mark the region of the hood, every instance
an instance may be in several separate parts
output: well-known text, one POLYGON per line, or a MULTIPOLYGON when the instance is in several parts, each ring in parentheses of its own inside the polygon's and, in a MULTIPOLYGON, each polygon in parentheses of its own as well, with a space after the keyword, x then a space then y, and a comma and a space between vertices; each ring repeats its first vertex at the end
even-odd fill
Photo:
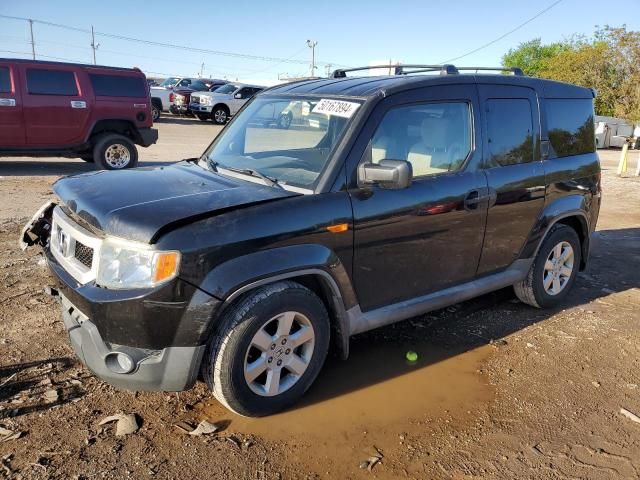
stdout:
POLYGON ((172 90, 172 88, 166 87, 157 86, 153 86, 149 88, 152 90, 172 90))
POLYGON ((227 98, 232 94, 222 94, 213 92, 209 92, 203 91, 205 92, 196 92, 192 93, 193 96, 197 96, 201 97, 203 96, 212 97, 216 97, 227 98))
POLYGON ((186 94, 190 94, 194 92, 195 92, 195 90, 190 88, 182 87, 178 89, 173 88, 174 93, 179 94, 185 95, 186 94))
POLYGON ((296 193, 239 179, 230 178, 205 170, 193 163, 181 162, 170 166, 149 167, 116 171, 98 171, 63 178, 54 183, 54 191, 66 208, 92 226, 108 234, 127 239, 153 244, 160 234, 180 225, 232 209, 296 195, 296 193))

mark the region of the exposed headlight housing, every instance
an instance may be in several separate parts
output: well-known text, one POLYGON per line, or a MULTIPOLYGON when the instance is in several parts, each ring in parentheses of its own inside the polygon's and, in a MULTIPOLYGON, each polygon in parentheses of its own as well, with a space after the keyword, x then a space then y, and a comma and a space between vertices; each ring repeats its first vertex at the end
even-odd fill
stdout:
POLYGON ((159 251, 142 244, 107 238, 100 247, 99 260, 96 282, 99 286, 111 289, 128 289, 153 287, 175 278, 178 272, 180 260, 180 253, 176 251, 159 251))

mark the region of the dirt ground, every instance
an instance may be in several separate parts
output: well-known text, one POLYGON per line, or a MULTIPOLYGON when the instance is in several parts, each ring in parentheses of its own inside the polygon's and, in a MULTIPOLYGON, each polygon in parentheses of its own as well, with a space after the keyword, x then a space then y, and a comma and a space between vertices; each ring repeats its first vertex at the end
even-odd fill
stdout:
MULTIPOLYGON (((615 177, 618 151, 602 151, 604 198, 589 269, 581 274, 567 304, 555 310, 536 310, 519 303, 508 289, 353 338, 351 358, 345 362, 330 358, 320 377, 298 407, 279 415, 261 419, 240 418, 222 408, 199 382, 193 390, 179 394, 119 392, 95 378, 73 357, 56 304, 42 289, 53 282, 38 252, 22 253, 17 247, 18 232, 26 220, 50 195, 55 178, 93 168, 79 160, 51 159, 0 159, 0 478, 47 479, 201 478, 240 479, 480 479, 488 478, 597 479, 640 478, 640 425, 621 413, 621 408, 640 415, 640 179, 615 177), (101 419, 119 413, 136 414, 139 431, 117 438, 113 424, 98 426, 101 419), (221 426, 221 432, 199 437, 187 435, 175 425, 184 421, 193 426, 205 418, 221 426), (409 349, 420 354, 417 364, 407 364, 404 358, 409 349), (382 458, 371 470, 360 467, 371 456, 382 458)), ((199 155, 219 129, 210 124, 170 118, 159 122, 160 143, 141 152, 142 165, 199 155)), ((633 169, 639 152, 631 152, 633 169)))

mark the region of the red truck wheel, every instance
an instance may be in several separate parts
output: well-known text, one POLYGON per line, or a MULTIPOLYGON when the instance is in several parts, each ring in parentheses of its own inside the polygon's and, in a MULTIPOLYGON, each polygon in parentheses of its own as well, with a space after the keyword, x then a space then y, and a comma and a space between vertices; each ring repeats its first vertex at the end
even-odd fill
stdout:
POLYGON ((108 170, 118 170, 126 168, 132 168, 136 166, 138 162, 138 153, 134 143, 128 138, 122 135, 114 134, 108 134, 99 138, 94 147, 94 158, 97 168, 108 170))

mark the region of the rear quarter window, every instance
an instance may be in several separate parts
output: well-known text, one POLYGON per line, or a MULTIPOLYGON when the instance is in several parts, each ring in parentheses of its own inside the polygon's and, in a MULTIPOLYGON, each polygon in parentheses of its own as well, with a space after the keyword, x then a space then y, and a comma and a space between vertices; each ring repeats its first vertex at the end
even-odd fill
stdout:
POLYGON ((96 96, 125 97, 147 97, 147 88, 142 78, 135 76, 126 76, 99 74, 90 74, 89 76, 96 96))
POLYGON ((53 95, 74 96, 78 96, 78 91, 75 74, 71 71, 36 69, 27 69, 27 89, 30 94, 39 95, 53 95))
POLYGON ((8 67, 0 67, 0 93, 10 93, 12 89, 11 86, 10 72, 8 67))
POLYGON ((546 99, 545 104, 548 134, 551 147, 549 157, 554 158, 595 152, 595 132, 593 110, 593 103, 591 99, 546 99))

